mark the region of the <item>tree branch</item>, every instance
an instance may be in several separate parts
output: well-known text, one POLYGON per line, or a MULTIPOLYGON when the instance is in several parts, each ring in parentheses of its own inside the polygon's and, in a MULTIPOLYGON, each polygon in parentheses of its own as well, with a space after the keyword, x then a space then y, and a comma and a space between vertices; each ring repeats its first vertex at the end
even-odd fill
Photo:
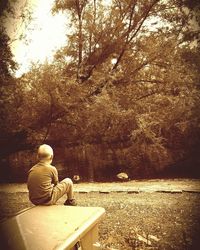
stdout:
POLYGON ((131 27, 133 14, 135 7, 135 2, 134 4, 131 11, 130 16, 128 30, 124 33, 122 37, 125 36, 126 36, 126 40, 124 46, 121 51, 117 60, 117 61, 113 67, 112 70, 115 70, 118 66, 127 48, 127 46, 133 39, 138 33, 142 26, 144 22, 147 18, 150 12, 156 3, 160 1, 161 0, 154 0, 152 4, 151 4, 146 12, 147 13, 143 13, 144 17, 139 21, 141 21, 138 27, 135 31, 131 37, 130 38, 130 34, 135 27, 136 27, 139 22, 131 27))

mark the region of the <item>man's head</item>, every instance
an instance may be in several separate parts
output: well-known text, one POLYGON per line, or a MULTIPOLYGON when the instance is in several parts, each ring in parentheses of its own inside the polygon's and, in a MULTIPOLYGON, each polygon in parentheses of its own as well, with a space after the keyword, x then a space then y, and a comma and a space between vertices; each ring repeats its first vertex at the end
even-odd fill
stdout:
POLYGON ((52 161, 53 157, 53 150, 49 145, 45 144, 41 145, 38 149, 38 159, 41 160, 48 161, 52 161))

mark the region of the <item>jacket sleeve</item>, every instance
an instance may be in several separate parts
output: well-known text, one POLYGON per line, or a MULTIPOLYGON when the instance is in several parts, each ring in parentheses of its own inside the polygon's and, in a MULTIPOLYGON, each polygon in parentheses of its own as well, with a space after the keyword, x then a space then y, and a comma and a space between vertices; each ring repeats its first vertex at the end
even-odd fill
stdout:
POLYGON ((57 184, 59 181, 58 176, 58 172, 56 168, 54 166, 53 169, 53 175, 52 182, 54 185, 58 185, 57 184))

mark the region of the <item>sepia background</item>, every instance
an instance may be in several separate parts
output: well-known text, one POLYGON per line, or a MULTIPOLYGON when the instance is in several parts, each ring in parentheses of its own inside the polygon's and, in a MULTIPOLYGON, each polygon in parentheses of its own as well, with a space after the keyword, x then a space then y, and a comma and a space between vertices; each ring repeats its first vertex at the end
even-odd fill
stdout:
POLYGON ((1 1, 1 67, 0 77, 1 89, 0 117, 1 131, 0 143, 1 147, 1 181, 25 181, 29 169, 35 161, 35 148, 42 143, 49 143, 55 150, 54 164, 58 167, 61 176, 80 175, 83 180, 112 180, 118 172, 126 172, 130 178, 175 177, 200 177, 200 149, 199 72, 200 67, 199 40, 199 4, 195 1, 179 0, 160 1, 156 0, 140 1, 131 0, 95 1, 82 0, 78 1, 24 1, 1 1))
MULTIPOLYGON (((79 176, 79 183, 74 184, 76 197, 79 206, 103 206, 106 211, 105 219, 100 223, 100 241, 102 250, 157 250, 198 250, 200 245, 199 237, 200 229, 200 205, 199 201, 200 185, 200 60, 200 3, 194 0, 16 0, 0 0, 0 183, 0 220, 11 216, 23 209, 32 206, 28 198, 26 183, 28 170, 37 162, 36 152, 39 145, 45 143, 51 145, 55 154, 53 164, 58 170, 60 178, 79 176)), ((64 199, 58 202, 64 204, 64 199)))

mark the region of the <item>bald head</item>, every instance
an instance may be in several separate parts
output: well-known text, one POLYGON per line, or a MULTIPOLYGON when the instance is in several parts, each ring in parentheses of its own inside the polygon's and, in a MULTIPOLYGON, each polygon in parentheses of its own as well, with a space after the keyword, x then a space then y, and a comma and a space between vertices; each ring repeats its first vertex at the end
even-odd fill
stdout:
POLYGON ((45 144, 41 145, 38 149, 38 159, 41 160, 48 160, 48 161, 53 159, 53 150, 49 145, 45 144))

